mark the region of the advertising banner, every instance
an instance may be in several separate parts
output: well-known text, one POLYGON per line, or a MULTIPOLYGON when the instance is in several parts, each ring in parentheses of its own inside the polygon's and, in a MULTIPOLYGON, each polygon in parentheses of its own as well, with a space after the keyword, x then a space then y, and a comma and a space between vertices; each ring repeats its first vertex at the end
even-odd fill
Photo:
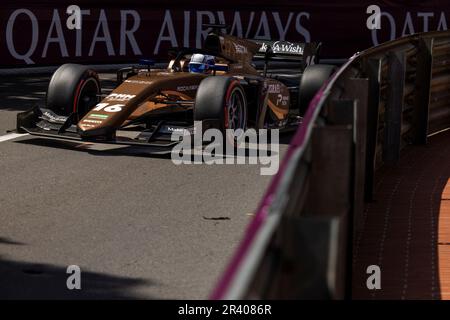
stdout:
POLYGON ((347 58, 356 52, 389 40, 414 33, 446 29, 450 15, 450 2, 437 0, 413 1, 392 0, 376 1, 347 0, 343 1, 285 0, 272 1, 260 0, 239 1, 235 0, 217 1, 159 1, 114 0, 78 1, 16 1, 4 0, 0 9, 0 68, 54 65, 68 62, 85 63, 120 63, 136 61, 140 58, 151 58, 162 61, 166 60, 168 49, 172 47, 201 47, 205 37, 211 29, 203 27, 205 23, 228 24, 232 34, 247 38, 281 40, 300 42, 323 42, 323 58, 347 58), (67 10, 71 6, 76 6, 80 12, 67 10))

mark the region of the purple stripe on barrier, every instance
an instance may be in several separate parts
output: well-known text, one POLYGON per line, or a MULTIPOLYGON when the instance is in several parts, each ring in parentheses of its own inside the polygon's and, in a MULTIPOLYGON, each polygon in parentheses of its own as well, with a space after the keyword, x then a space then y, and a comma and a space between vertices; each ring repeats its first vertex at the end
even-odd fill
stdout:
POLYGON ((251 245, 257 234, 261 229, 267 217, 269 207, 272 202, 282 176, 294 152, 305 143, 309 126, 313 125, 315 120, 315 110, 319 107, 319 103, 324 95, 326 89, 338 74, 337 71, 322 87, 317 93, 311 102, 308 108, 302 123, 293 138, 286 154, 281 164, 278 172, 272 180, 259 205, 255 216, 250 223, 245 232, 244 237, 231 260, 229 264, 210 297, 210 299, 215 300, 223 299, 239 268, 249 250, 251 245))

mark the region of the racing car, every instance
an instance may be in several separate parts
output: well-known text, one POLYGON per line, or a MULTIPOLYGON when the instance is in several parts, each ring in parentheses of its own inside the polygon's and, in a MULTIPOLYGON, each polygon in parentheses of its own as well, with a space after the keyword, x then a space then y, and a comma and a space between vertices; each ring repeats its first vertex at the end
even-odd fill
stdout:
POLYGON ((87 66, 75 64, 64 64, 55 71, 50 80, 46 96, 45 106, 36 106, 17 115, 17 131, 43 137, 82 141, 149 146, 170 150, 177 142, 170 139, 173 132, 193 129, 194 122, 201 122, 203 130, 214 128, 221 130, 255 128, 284 129, 298 125, 309 103, 319 89, 335 70, 336 66, 316 64, 321 44, 245 39, 226 34, 224 25, 205 25, 212 30, 206 37, 202 48, 180 48, 170 50, 167 68, 154 68, 153 61, 145 60, 138 65, 117 70, 117 86, 108 94, 102 94, 98 73, 87 66), (294 72, 273 72, 273 65, 279 66, 286 62, 295 63, 299 68, 294 72))

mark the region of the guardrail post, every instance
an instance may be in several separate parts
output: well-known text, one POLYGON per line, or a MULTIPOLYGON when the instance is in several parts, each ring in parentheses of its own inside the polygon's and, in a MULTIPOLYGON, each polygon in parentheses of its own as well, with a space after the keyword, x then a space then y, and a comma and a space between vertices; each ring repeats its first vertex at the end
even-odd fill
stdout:
POLYGON ((383 148, 383 160, 387 163, 394 163, 398 161, 401 147, 401 131, 404 94, 405 74, 406 57, 404 52, 390 52, 388 55, 389 71, 389 75, 388 79, 389 83, 389 88, 388 97, 385 114, 385 134, 383 148))
POLYGON ((356 100, 339 100, 329 102, 325 127, 315 127, 312 138, 312 159, 308 193, 305 205, 305 216, 326 216, 339 218, 339 242, 334 253, 338 258, 335 271, 336 275, 335 292, 334 297, 340 299, 351 296, 351 277, 349 277, 351 265, 349 257, 351 257, 351 236, 353 231, 352 214, 354 195, 354 119, 356 100))
POLYGON ((379 123, 379 113, 380 93, 381 71, 381 59, 367 59, 364 67, 365 75, 369 80, 369 93, 370 99, 368 100, 367 111, 367 116, 366 155, 365 176, 364 195, 365 201, 372 201, 373 199, 374 180, 375 168, 375 160, 379 123))
POLYGON ((304 217, 288 218, 284 217, 281 221, 279 231, 276 236, 278 247, 272 244, 273 248, 267 258, 258 271, 258 277, 254 279, 251 290, 245 298, 280 299, 342 299, 341 288, 335 287, 340 283, 338 278, 339 258, 337 251, 342 239, 340 231, 342 223, 346 223, 341 217, 305 216, 304 217), (272 274, 271 281, 267 282, 267 275, 272 274))
POLYGON ((346 90, 342 98, 345 99, 353 99, 357 102, 354 108, 354 131, 355 157, 354 161, 355 165, 354 170, 354 220, 353 222, 355 230, 358 226, 359 219, 358 221, 359 214, 363 212, 364 208, 366 167, 367 128, 368 119, 367 116, 369 92, 369 79, 365 78, 350 78, 345 80, 344 84, 344 88, 351 88, 351 90, 346 90))
POLYGON ((431 84, 433 57, 432 53, 433 47, 433 38, 429 39, 420 39, 418 42, 418 47, 415 86, 413 122, 414 129, 413 144, 427 144, 428 125, 431 84))

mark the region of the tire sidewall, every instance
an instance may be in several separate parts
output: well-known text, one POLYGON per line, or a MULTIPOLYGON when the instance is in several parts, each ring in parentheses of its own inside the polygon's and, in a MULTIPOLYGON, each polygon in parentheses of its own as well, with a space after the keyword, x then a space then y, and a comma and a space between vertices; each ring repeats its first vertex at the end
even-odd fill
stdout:
MULTIPOLYGON (((95 71, 85 66, 74 64, 65 64, 58 68, 54 73, 49 83, 46 98, 46 104, 48 108, 58 114, 67 116, 74 112, 77 113, 84 113, 89 110, 80 110, 80 94, 85 85, 90 82, 95 82, 97 89, 97 93, 100 93, 100 83, 98 75, 95 71)), ((83 114, 79 114, 79 116, 83 116, 83 114)))
POLYGON ((247 101, 244 90, 240 84, 238 80, 233 80, 230 84, 227 90, 227 95, 226 93, 224 104, 224 117, 223 126, 227 141, 229 143, 236 147, 239 141, 239 137, 235 137, 234 133, 229 131, 230 127, 228 116, 229 118, 229 111, 228 109, 231 103, 231 100, 234 94, 238 94, 241 96, 243 105, 242 107, 243 115, 243 128, 236 128, 233 130, 243 130, 245 134, 245 131, 247 128, 247 117, 248 113, 247 106, 247 101))
POLYGON ((246 129, 248 112, 247 101, 244 89, 240 84, 238 80, 232 77, 216 76, 212 76, 207 78, 206 78, 201 82, 197 91, 194 109, 194 121, 210 121, 215 124, 214 127, 224 133, 228 126, 228 109, 232 95, 237 91, 242 95, 244 106, 244 130, 246 129))
POLYGON ((331 76, 338 68, 333 65, 319 64, 315 64, 307 67, 303 73, 301 78, 299 87, 298 106, 300 116, 303 116, 306 112, 308 108, 310 103, 319 90, 322 86, 331 76))

